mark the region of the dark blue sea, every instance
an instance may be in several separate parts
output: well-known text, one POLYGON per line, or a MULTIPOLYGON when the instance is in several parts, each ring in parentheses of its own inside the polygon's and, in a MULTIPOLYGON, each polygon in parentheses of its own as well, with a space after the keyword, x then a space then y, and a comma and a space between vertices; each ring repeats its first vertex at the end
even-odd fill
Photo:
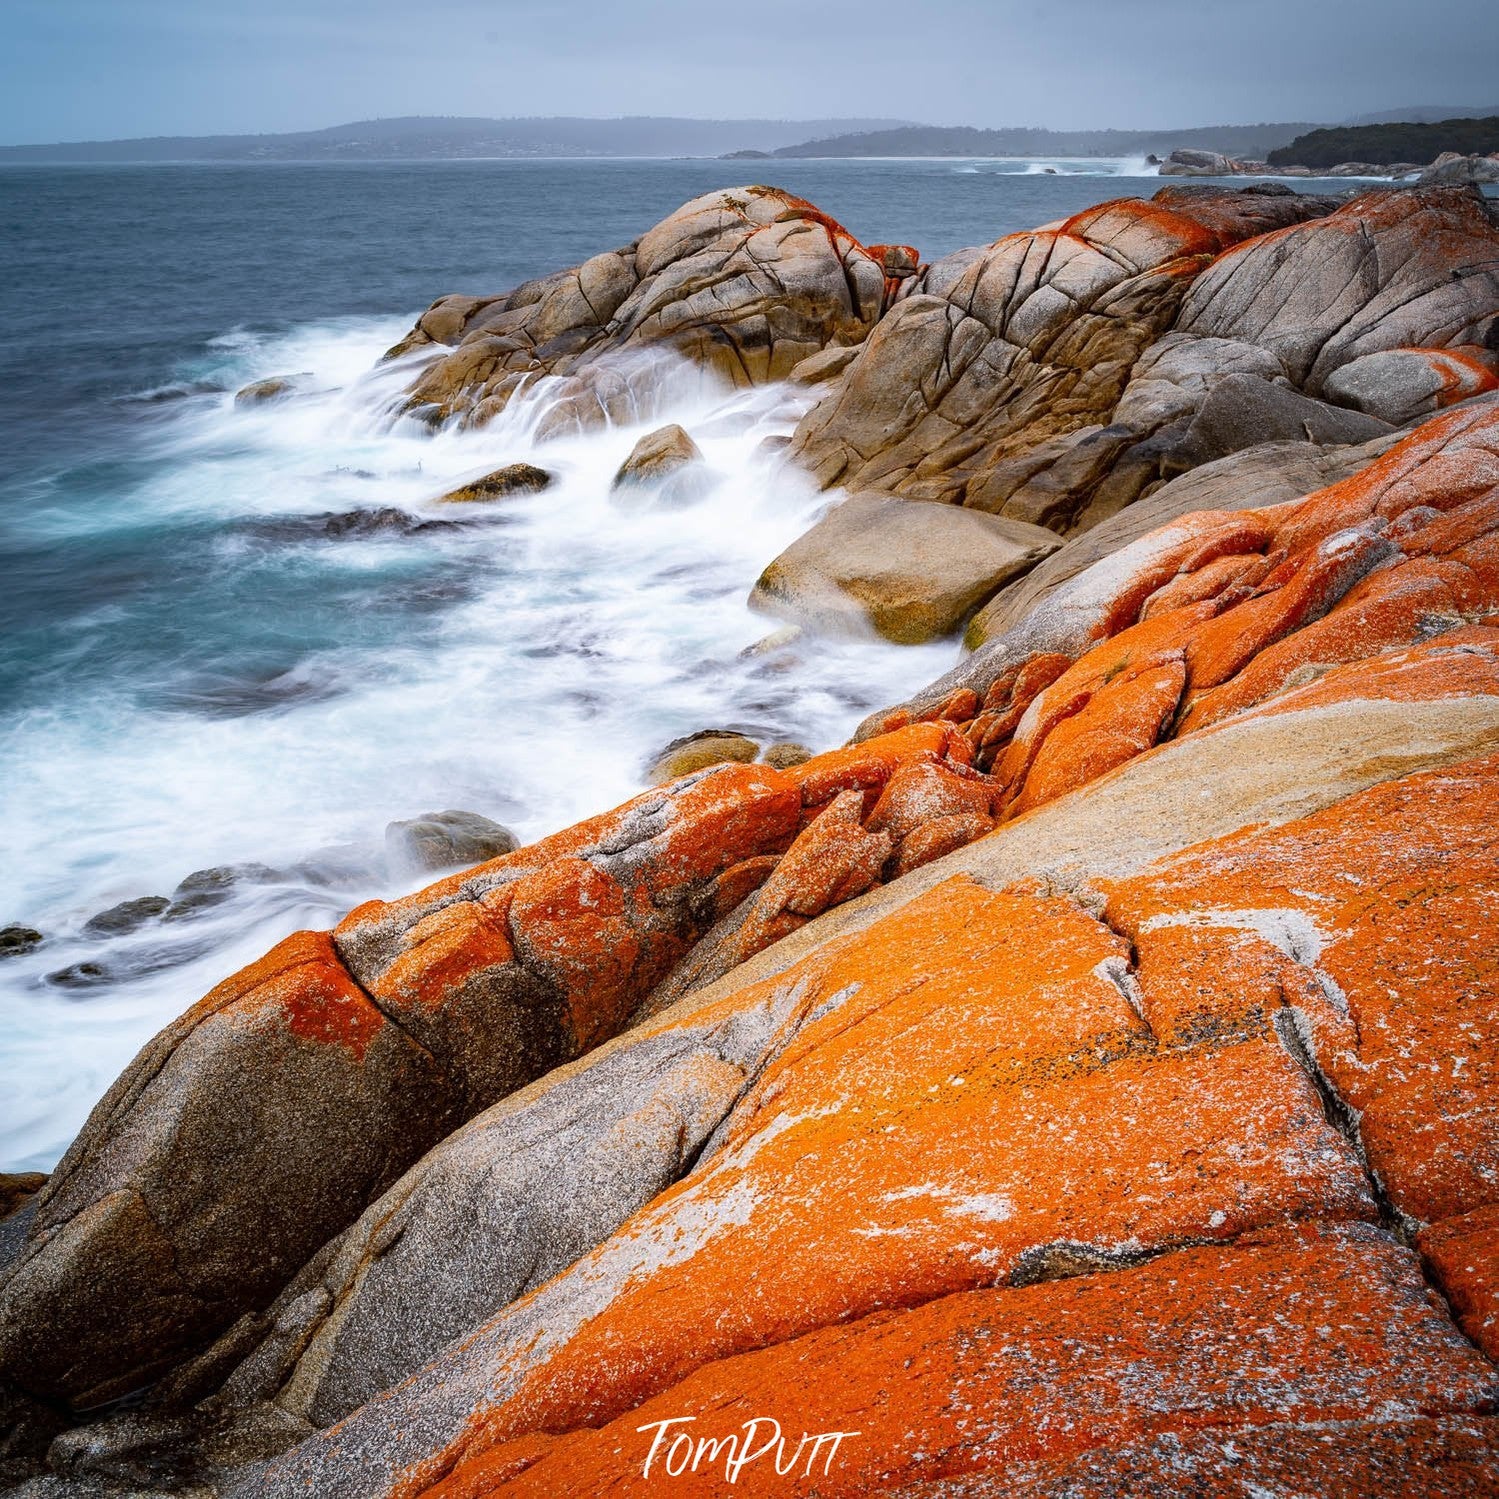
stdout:
POLYGON ((435 809, 473 809, 531 838, 633 794, 652 751, 674 736, 721 724, 823 748, 840 741, 863 714, 947 668, 952 650, 852 643, 742 657, 773 625, 743 605, 757 572, 817 513, 818 497, 756 455, 764 436, 789 431, 807 398, 779 389, 734 396, 687 378, 664 390, 662 418, 686 422, 715 470, 717 486, 693 507, 662 512, 616 503, 607 480, 643 428, 619 428, 534 449, 525 410, 480 433, 434 435, 389 413, 404 375, 376 362, 430 301, 447 291, 492 292, 630 240, 694 195, 761 176, 811 199, 865 241, 911 242, 930 258, 1157 184, 1129 164, 920 162, 509 161, 418 164, 81 166, 0 168, 0 918, 42 931, 44 945, 0 964, 0 1171, 49 1166, 134 1049, 221 978, 299 925, 329 925, 356 901, 402 888, 383 858, 385 824, 435 809), (478 524, 443 525, 433 498, 461 478, 532 455, 560 474, 556 487, 478 524), (251 866, 184 917, 101 938, 82 928, 116 902, 172 893, 185 876, 220 866, 251 866), (273 407, 236 408, 232 393, 248 380, 298 373, 303 394, 273 407))

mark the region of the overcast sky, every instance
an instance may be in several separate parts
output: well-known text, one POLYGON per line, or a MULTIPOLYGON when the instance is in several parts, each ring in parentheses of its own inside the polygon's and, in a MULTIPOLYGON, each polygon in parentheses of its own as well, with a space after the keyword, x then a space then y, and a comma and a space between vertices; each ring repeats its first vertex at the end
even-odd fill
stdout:
POLYGON ((1499 105, 1499 0, 1019 0, 325 0, 0 0, 0 143, 309 129, 371 117, 403 115, 666 114, 705 117, 889 116, 946 124, 1151 128, 1274 120, 1331 120, 1408 105, 1499 105))

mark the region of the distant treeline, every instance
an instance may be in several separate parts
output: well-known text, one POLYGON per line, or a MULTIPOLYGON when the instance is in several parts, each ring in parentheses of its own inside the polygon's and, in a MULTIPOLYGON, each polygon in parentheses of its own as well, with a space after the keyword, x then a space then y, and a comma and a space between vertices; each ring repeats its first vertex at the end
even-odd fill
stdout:
POLYGON ((1316 129, 1269 153, 1268 160, 1272 165, 1302 165, 1314 168, 1334 166, 1348 161, 1382 165, 1401 163, 1429 164, 1444 152, 1485 155, 1499 150, 1499 115, 1480 118, 1456 118, 1434 123, 1398 123, 1316 129))
POLYGON ((987 129, 914 125, 829 137, 781 147, 772 154, 780 158, 916 156, 982 157, 986 156, 1125 157, 1155 153, 1165 156, 1180 147, 1208 149, 1238 157, 1263 159, 1268 152, 1315 128, 1306 122, 1213 126, 1160 131, 1124 130, 1058 131, 1036 128, 987 129))

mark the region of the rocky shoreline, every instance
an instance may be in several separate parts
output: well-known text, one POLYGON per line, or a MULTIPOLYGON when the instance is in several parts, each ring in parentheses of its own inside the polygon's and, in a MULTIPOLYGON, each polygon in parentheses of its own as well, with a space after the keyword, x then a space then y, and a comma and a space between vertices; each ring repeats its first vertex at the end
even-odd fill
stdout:
POLYGON ((1412 183, 1419 186, 1438 185, 1486 184, 1499 182, 1499 153, 1481 154, 1441 153, 1431 163, 1407 162, 1384 164, 1361 161, 1346 161, 1323 167, 1236 158, 1219 152, 1179 148, 1158 164, 1159 176, 1183 178, 1248 176, 1289 179, 1338 178, 1385 179, 1412 183))
MULTIPOLYGON (((752 601, 815 644, 820 632, 873 630, 899 641, 967 634, 955 669, 822 755, 718 731, 672 745, 626 805, 285 942, 184 1011, 121 1075, 48 1181, 5 1179, 0 1206, 0 1477, 25 1496, 369 1496, 726 1492, 844 1495, 1466 1495, 1499 1492, 1499 817, 1499 213, 1470 185, 1377 189, 1346 199, 1185 183, 926 263, 915 246, 865 245, 808 202, 760 185, 700 197, 632 243, 501 295, 442 297, 389 355, 411 365, 403 412, 429 425, 483 426, 544 380, 552 434, 648 415, 662 359, 743 387, 784 380, 819 397, 777 453, 830 493, 825 517, 765 569, 752 601)), ((632 503, 697 504, 693 434, 667 427, 639 444, 615 482, 632 503)), ((546 489, 541 469, 495 473, 446 498, 472 507, 546 489)), ((413 848, 480 835, 447 812, 400 834, 413 848)))

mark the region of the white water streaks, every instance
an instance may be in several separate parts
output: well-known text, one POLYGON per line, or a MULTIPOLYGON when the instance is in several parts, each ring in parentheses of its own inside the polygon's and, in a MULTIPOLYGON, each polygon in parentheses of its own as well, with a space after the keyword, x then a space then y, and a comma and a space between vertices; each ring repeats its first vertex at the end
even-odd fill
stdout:
POLYGON ((952 168, 958 174, 1014 175, 1027 176, 1141 177, 1158 176, 1158 165, 1147 161, 1144 155, 1118 158, 993 158, 969 160, 952 168))
POLYGON ((436 433, 389 413, 411 371, 375 363, 404 325, 362 318, 308 326, 286 337, 232 336, 182 375, 185 387, 214 380, 226 390, 143 407, 129 483, 86 504, 40 502, 27 523, 52 546, 116 536, 150 555, 194 534, 202 551, 158 558, 162 573, 88 610, 89 648, 26 710, 0 717, 0 820, 8 845, 0 876, 0 925, 19 921, 47 935, 41 949, 0 962, 0 1171, 49 1167, 135 1049, 223 977, 299 926, 326 927, 362 898, 399 893, 382 866, 386 822, 453 807, 483 813, 530 840, 634 795, 653 752, 674 737, 711 726, 831 748, 877 705, 898 700, 951 664, 951 644, 916 649, 853 641, 815 641, 748 658, 740 653, 777 627, 744 604, 760 568, 810 524, 828 500, 760 448, 765 437, 787 433, 811 397, 782 387, 732 394, 679 365, 661 364, 640 422, 537 444, 532 438, 547 392, 524 396, 485 431, 436 433), (682 422, 700 446, 714 481, 691 505, 665 509, 643 491, 612 495, 609 480, 640 435, 667 420, 682 422), (101 939, 81 932, 87 919, 120 901, 169 894, 190 871, 250 861, 266 868, 196 915, 101 939), (520 459, 546 467, 556 480, 540 494, 467 507, 436 500, 459 482, 520 459), (237 407, 229 390, 252 379, 301 374, 300 393, 265 406, 237 407), (156 656, 132 648, 165 619, 183 648, 156 656), (205 666, 194 652, 215 630, 224 637, 205 666))

